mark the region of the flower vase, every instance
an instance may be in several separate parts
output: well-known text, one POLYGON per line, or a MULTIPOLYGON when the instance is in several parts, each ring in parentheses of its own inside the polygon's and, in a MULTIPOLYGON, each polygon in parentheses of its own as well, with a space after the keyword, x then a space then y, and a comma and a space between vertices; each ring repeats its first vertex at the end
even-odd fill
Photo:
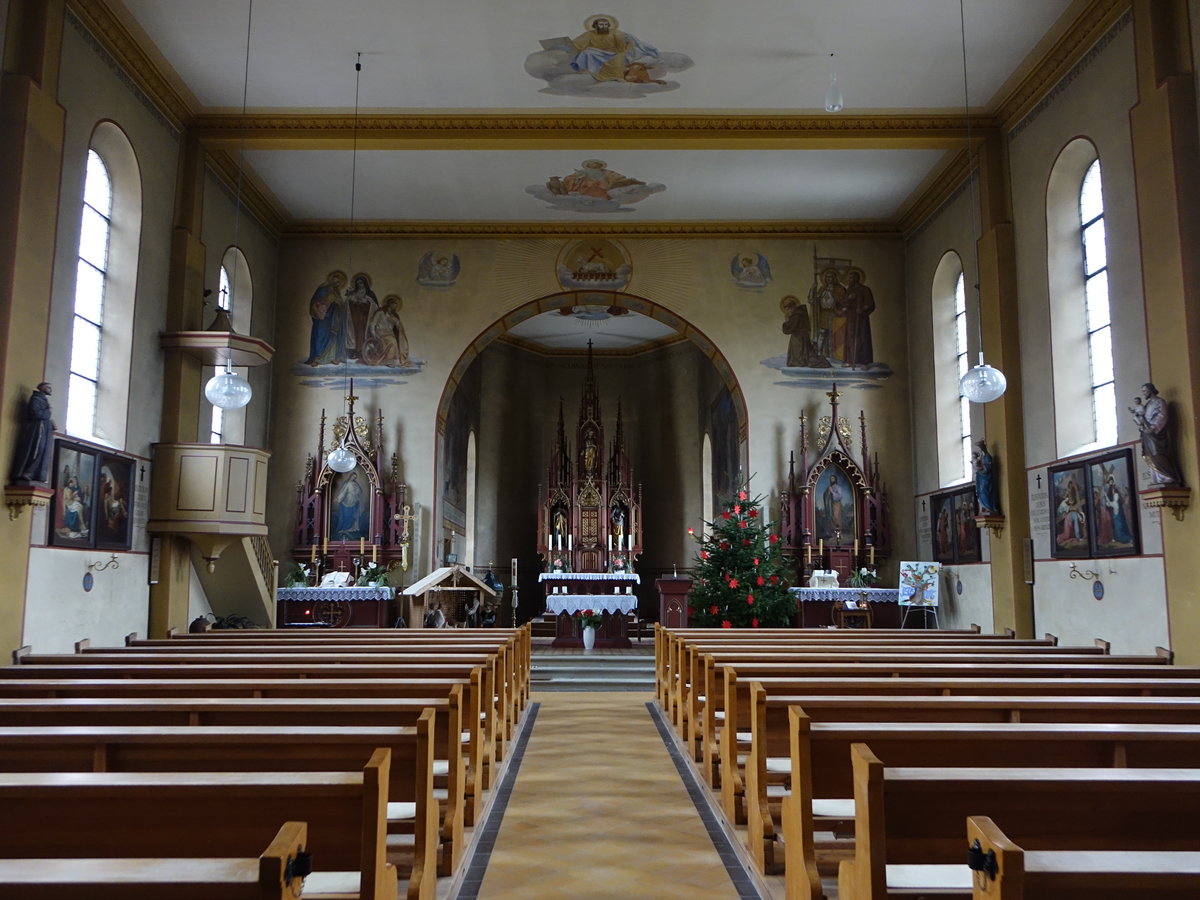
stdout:
POLYGON ((591 650, 594 648, 596 637, 596 630, 594 626, 584 626, 582 633, 584 650, 591 650))

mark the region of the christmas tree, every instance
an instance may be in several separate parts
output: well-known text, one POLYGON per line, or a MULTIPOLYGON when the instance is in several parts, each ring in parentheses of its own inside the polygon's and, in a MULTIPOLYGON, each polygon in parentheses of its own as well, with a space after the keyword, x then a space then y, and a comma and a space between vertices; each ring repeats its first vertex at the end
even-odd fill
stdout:
POLYGON ((787 569, 778 535, 767 530, 760 510, 762 497, 750 499, 744 488, 725 505, 725 509, 709 526, 707 535, 697 536, 692 528, 688 531, 701 545, 695 567, 695 583, 689 595, 689 625, 697 627, 750 628, 789 627, 793 625, 797 607, 794 597, 788 592, 787 569))

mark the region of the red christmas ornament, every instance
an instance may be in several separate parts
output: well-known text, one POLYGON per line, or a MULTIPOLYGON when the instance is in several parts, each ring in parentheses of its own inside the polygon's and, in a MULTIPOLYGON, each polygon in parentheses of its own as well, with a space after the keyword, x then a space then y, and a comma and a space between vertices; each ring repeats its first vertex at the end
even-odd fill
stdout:
POLYGON ((758 516, 758 512, 757 508, 752 508, 747 512, 751 518, 755 518, 758 516))
POLYGON ((741 512, 741 508, 739 504, 735 504, 733 508, 734 515, 735 514, 740 514, 741 512))
POLYGON ((773 544, 778 542, 779 538, 777 534, 772 533, 769 537, 769 541, 773 544))
POLYGON ((728 583, 730 587, 736 589, 738 585, 738 578, 730 578, 728 583))
POLYGON ((728 620, 723 620, 721 627, 729 629, 733 627, 731 622, 728 620))
POLYGON ((756 618, 752 618, 751 624, 753 628, 757 628, 759 625, 759 620, 756 618))
POLYGON ((724 519, 728 520, 732 517, 730 511, 727 510, 722 513, 724 519))
POLYGON ((765 585, 765 579, 761 574, 757 578, 757 585, 761 587, 765 585))
POLYGON ((716 605, 712 605, 710 609, 710 614, 715 615, 718 613, 718 608, 716 605))
POLYGON ((751 606, 754 604, 754 598, 752 593, 749 593, 747 597, 747 604, 751 606))
POLYGON ((744 490, 739 492, 738 499, 743 501, 747 499, 747 494, 744 490))

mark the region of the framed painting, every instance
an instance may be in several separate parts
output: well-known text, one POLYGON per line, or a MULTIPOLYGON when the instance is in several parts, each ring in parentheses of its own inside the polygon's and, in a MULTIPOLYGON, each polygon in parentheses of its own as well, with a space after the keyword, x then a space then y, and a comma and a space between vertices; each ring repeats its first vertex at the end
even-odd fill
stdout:
POLYGON ((1126 449, 1087 460, 1091 508, 1089 519, 1094 525, 1091 532, 1093 557, 1101 558, 1118 556, 1139 555, 1141 551, 1138 506, 1135 497, 1134 471, 1131 451, 1126 449))
POLYGON ((1091 525, 1087 479, 1087 466, 1083 463, 1076 462, 1048 468, 1049 480, 1048 487, 1052 526, 1051 555, 1055 558, 1089 558, 1091 554, 1091 525))
POLYGON ((135 462, 132 458, 102 453, 98 456, 97 486, 95 496, 95 546, 102 549, 127 550, 131 548, 132 531, 131 514, 133 499, 135 462))
POLYGON ((373 541, 370 531, 371 505, 374 493, 369 483, 367 475, 362 466, 357 466, 348 473, 336 473, 330 485, 328 523, 326 531, 331 542, 373 541))
POLYGON ((56 441, 53 475, 54 496, 50 521, 49 545, 63 547, 91 548, 95 546, 94 522, 97 469, 97 453, 93 448, 67 441, 56 441))
POLYGON ((814 512, 814 534, 816 538, 829 542, 834 546, 842 546, 852 543, 857 532, 855 517, 856 504, 855 489, 847 474, 835 465, 830 465, 820 473, 814 486, 813 506, 814 512))
POLYGON ((981 558, 979 529, 975 525, 974 518, 976 506, 975 490, 973 486, 953 493, 955 532, 955 563, 962 564, 979 562, 981 558))
POLYGON ((940 563, 949 564, 954 562, 954 551, 956 543, 954 521, 954 503, 952 494, 935 494, 930 499, 931 530, 933 554, 933 558, 940 563))

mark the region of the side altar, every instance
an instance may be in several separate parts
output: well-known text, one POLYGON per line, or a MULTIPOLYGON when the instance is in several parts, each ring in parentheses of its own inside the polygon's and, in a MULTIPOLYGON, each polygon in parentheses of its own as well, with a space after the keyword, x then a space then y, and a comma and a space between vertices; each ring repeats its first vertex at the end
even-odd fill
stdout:
MULTIPOLYGON (((334 419, 328 445, 325 412, 321 416, 314 455, 307 456, 303 477, 297 485, 297 508, 292 547, 293 561, 308 572, 308 587, 316 588, 330 572, 343 572, 349 588, 375 591, 370 597, 376 608, 368 615, 363 599, 344 592, 337 599, 320 601, 341 604, 343 615, 326 614, 332 625, 391 625, 395 617, 391 593, 409 567, 414 515, 407 497, 408 488, 399 478, 399 461, 395 452, 388 457, 384 448, 384 415, 378 410, 373 426, 355 411, 355 398, 351 381, 345 414, 334 419), (330 453, 342 447, 354 462, 348 471, 339 471, 329 464, 330 453)), ((279 623, 293 625, 308 621, 303 606, 318 595, 280 591, 279 623)))
POLYGON ((545 612, 556 617, 555 646, 583 646, 576 614, 587 609, 603 614, 604 622, 597 634, 597 647, 630 647, 627 635, 628 615, 637 611, 639 578, 633 565, 642 552, 642 486, 635 487, 632 468, 625 443, 621 410, 618 402, 613 440, 606 445, 600 399, 593 368, 592 346, 589 341, 587 363, 573 449, 567 438, 561 400, 555 440, 550 457, 546 490, 539 500, 537 546, 545 568, 539 579, 545 590, 545 612))

